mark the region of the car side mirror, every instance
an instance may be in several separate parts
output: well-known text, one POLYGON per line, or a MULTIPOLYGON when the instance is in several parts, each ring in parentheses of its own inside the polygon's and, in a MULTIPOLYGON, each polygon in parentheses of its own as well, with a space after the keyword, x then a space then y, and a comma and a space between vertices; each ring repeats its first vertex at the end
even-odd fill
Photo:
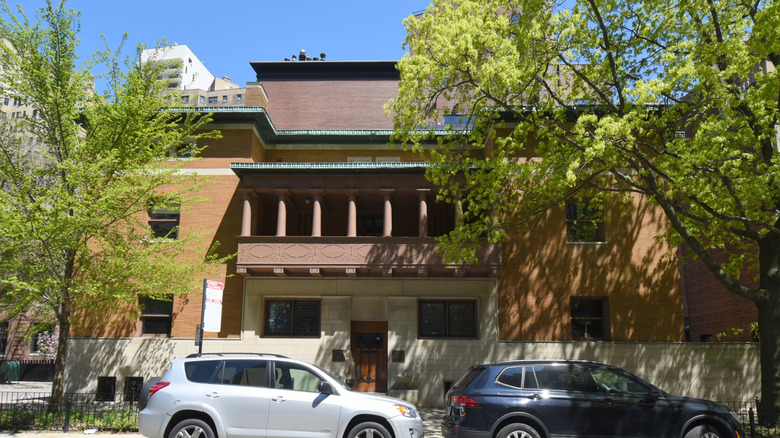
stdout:
POLYGON ((654 403, 660 398, 661 394, 658 390, 653 389, 646 395, 645 400, 648 403, 654 403))
POLYGON ((354 378, 348 378, 345 382, 346 385, 350 388, 354 388, 354 386, 356 382, 354 378))
POLYGON ((321 381, 318 385, 318 392, 324 394, 333 394, 334 392, 333 388, 330 383, 323 381, 321 381))

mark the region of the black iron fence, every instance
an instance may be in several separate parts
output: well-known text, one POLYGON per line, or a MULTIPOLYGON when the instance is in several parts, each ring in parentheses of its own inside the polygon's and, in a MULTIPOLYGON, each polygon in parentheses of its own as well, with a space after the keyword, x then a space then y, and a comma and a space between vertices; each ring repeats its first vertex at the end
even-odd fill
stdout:
POLYGON ((746 402, 719 402, 729 407, 732 411, 736 413, 744 427, 748 438, 775 438, 780 437, 780 426, 768 427, 760 426, 757 411, 758 400, 746 402))
POLYGON ((112 401, 105 401, 93 394, 66 393, 61 404, 52 404, 50 392, 0 392, 0 430, 36 430, 79 431, 91 429, 98 431, 137 431, 138 405, 136 399, 124 400, 121 393, 112 401))

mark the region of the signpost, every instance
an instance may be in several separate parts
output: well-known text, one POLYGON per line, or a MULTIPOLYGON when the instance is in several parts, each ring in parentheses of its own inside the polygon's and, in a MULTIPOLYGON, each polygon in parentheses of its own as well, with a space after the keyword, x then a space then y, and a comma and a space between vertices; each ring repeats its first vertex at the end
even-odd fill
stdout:
POLYGON ((203 296, 201 322, 197 327, 196 338, 196 342, 199 348, 199 354, 202 353, 203 341, 203 331, 218 332, 221 330, 221 325, 222 305, 224 284, 219 282, 204 279, 203 286, 203 296))

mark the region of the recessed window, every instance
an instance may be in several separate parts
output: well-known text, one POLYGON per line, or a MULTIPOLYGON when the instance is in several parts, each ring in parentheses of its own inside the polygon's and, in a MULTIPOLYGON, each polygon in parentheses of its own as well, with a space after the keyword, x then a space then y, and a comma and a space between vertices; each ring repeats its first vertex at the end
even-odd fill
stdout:
POLYGON ((96 401, 115 401, 116 377, 110 377, 102 376, 98 378, 97 390, 96 397, 96 401))
POLYGON ((602 298, 585 297, 579 298, 573 297, 570 304, 572 332, 572 338, 576 340, 609 340, 610 336, 608 312, 608 298, 602 298))
POLYGON ((124 384, 124 402, 134 402, 139 400, 143 385, 144 381, 144 377, 126 377, 124 384))
POLYGON ((208 103, 214 103, 214 104, 218 103, 218 97, 216 96, 210 96, 212 97, 208 97, 208 103))
POLYGON ((172 321, 172 314, 173 304, 172 300, 164 300, 147 297, 141 299, 141 335, 170 336, 172 321))
POLYGON ((227 103, 228 101, 228 97, 229 96, 226 95, 222 96, 222 101, 223 103, 227 103))
MULTIPOLYGON (((30 351, 33 354, 52 354, 56 346, 52 345, 57 341, 53 338, 54 332, 54 327, 48 323, 47 325, 35 332, 31 338, 30 351)), ((40 326, 36 322, 33 326, 40 326)))
POLYGON ((476 300, 419 300, 419 337, 445 338, 477 338, 477 331, 476 300))
POLYGON ((148 223, 151 229, 153 237, 158 238, 163 238, 176 239, 178 236, 178 230, 180 222, 180 211, 177 205, 170 205, 165 208, 160 207, 151 209, 148 213, 149 216, 148 223))
POLYGON ((265 300, 265 328, 264 335, 269 336, 310 337, 320 337, 320 300, 305 300, 289 299, 277 300, 265 300))
POLYGON ((0 322, 0 355, 4 356, 6 351, 8 338, 9 322, 0 322))
POLYGON ((242 94, 236 94, 236 100, 241 101, 242 99, 242 94))
POLYGON ((605 241, 602 213, 600 209, 596 209, 588 202, 571 202, 566 205, 566 216, 567 242, 601 242, 605 241))

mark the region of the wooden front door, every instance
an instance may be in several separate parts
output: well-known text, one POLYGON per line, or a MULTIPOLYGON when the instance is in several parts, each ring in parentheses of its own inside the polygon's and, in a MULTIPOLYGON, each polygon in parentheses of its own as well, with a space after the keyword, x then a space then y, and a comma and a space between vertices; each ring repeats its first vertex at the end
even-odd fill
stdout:
POLYGON ((387 331, 388 325, 387 321, 353 321, 351 327, 351 349, 355 363, 356 379, 355 390, 370 392, 387 392, 387 360, 388 356, 387 343, 387 331))

